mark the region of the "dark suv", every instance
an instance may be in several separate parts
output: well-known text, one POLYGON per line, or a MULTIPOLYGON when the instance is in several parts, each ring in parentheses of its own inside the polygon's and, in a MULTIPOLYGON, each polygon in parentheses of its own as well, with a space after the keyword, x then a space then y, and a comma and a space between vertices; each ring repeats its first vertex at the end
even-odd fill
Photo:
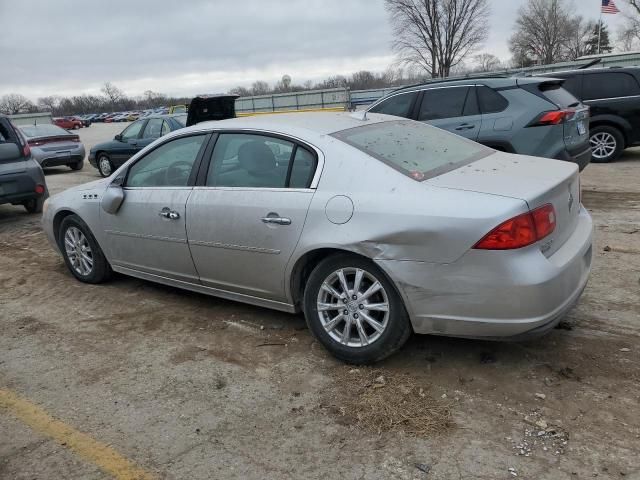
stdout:
POLYGON ((29 213, 38 213, 42 211, 44 201, 49 196, 44 175, 41 167, 37 161, 32 158, 28 144, 6 116, 0 114, 0 204, 10 203, 15 205, 20 204, 24 206, 29 213))
POLYGON ((590 138, 593 162, 609 162, 617 159, 625 148, 640 145, 640 68, 614 68, 592 69, 550 73, 555 77, 565 79, 564 87, 580 100, 590 106, 591 115, 590 128, 590 138))
POLYGON ((400 89, 379 100, 367 111, 399 116, 425 122, 471 139, 498 150, 575 162, 581 170, 589 163, 591 156, 588 134, 589 126, 589 109, 580 103, 575 97, 562 87, 564 80, 547 78, 486 77, 438 81, 400 89))

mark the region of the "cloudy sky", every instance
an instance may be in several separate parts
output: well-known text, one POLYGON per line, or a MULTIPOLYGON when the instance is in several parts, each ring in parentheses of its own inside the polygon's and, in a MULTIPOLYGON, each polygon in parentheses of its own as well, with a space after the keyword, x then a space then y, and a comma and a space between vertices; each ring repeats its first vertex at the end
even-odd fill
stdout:
MULTIPOLYGON (((273 83, 286 73, 297 83, 338 74, 346 75, 361 69, 383 71, 394 61, 390 46, 392 36, 383 0, 83 0, 0 0, 0 96, 7 93, 21 93, 34 100, 40 96, 54 94, 98 93, 104 81, 111 81, 130 95, 138 95, 149 89, 173 95, 189 95, 227 90, 238 85, 248 86, 258 78, 273 83)), ((505 60, 509 58, 507 43, 517 11, 526 0, 489 0, 492 7, 489 38, 481 51, 492 53, 505 60)), ((600 0, 574 0, 582 15, 597 20, 600 0)), ((605 19, 613 29, 620 23, 621 15, 607 15, 605 19)))

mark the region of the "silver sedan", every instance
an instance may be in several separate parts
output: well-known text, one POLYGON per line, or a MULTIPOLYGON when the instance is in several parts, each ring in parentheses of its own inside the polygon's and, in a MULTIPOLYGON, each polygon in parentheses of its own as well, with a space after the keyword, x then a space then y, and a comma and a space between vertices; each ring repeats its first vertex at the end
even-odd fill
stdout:
POLYGON ((412 333, 489 338, 529 338, 552 329, 579 298, 588 280, 592 250, 592 220, 581 204, 579 174, 575 164, 499 152, 425 124, 378 114, 302 113, 243 118, 203 123, 165 135, 134 156, 110 177, 68 190, 49 199, 42 221, 52 246, 61 253, 71 273, 82 282, 101 283, 114 271, 207 294, 289 312, 303 311, 313 335, 336 357, 352 363, 374 363, 399 349, 412 333))

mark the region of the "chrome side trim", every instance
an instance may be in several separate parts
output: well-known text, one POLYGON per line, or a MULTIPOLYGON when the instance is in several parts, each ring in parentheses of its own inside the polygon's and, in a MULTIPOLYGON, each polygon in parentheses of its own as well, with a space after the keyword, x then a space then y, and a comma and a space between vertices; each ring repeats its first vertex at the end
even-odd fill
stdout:
POLYGON ((289 313, 297 313, 295 306, 291 304, 252 296, 209 287, 199 284, 172 279, 157 275, 147 273, 118 265, 112 265, 113 270, 128 275, 145 280, 172 286, 208 295, 249 304, 281 311, 289 313))
POLYGON ((640 95, 632 95, 628 96, 612 97, 593 99, 587 100, 583 100, 582 103, 598 102, 600 101, 615 100, 633 98, 640 98, 640 95))
POLYGON ((105 233, 116 236, 121 236, 135 238, 148 239, 161 241, 165 241, 179 243, 187 243, 186 239, 177 238, 173 237, 166 237, 150 235, 141 234, 125 232, 118 231, 112 230, 105 230, 105 233))
POLYGON ((282 252, 279 250, 256 247, 240 245, 228 244, 216 242, 198 241, 192 241, 187 242, 191 245, 195 245, 207 247, 220 248, 225 249, 245 251, 259 253, 273 254, 277 255, 282 252))

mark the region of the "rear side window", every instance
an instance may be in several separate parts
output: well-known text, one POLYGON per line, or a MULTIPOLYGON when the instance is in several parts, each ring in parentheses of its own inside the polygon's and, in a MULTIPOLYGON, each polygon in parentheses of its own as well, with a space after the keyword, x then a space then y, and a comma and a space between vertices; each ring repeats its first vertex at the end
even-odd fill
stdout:
POLYGON ((581 82, 582 78, 580 75, 575 75, 577 76, 568 77, 563 84, 563 88, 579 99, 582 98, 581 86, 581 82))
POLYGON ((589 100, 640 95, 640 89, 636 80, 633 76, 627 73, 619 72, 607 72, 609 73, 589 74, 585 74, 583 84, 584 99, 589 100))
POLYGON ((377 123, 336 132, 332 136, 383 162, 417 181, 421 181, 455 169, 491 154, 494 151, 482 145, 449 133, 441 129, 413 121, 402 120, 398 121, 377 123))
POLYGON ((482 114, 496 113, 504 111, 509 105, 508 101, 500 94, 487 86, 479 86, 477 89, 478 98, 482 114))
POLYGON ((424 121, 451 118, 463 116, 463 111, 469 87, 453 87, 449 88, 441 88, 426 90, 423 92, 423 96, 418 116, 418 121, 424 121))
POLYGON ((561 86, 558 84, 549 84, 541 83, 538 88, 543 96, 552 103, 561 108, 565 108, 570 106, 574 106, 580 102, 575 97, 561 86))
POLYGON ((369 111, 373 113, 378 113, 392 115, 407 118, 411 115, 411 111, 415 100, 419 92, 407 92, 409 93, 400 94, 393 96, 372 107, 369 111))

